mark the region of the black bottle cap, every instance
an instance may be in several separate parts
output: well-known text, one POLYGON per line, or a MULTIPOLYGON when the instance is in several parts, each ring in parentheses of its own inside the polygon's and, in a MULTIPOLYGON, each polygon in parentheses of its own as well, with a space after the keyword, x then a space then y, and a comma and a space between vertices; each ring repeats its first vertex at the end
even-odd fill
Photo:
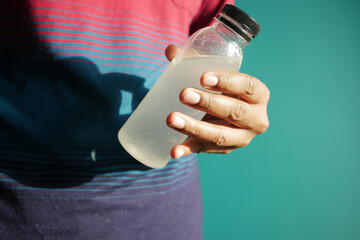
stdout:
POLYGON ((219 15, 218 19, 224 23, 240 35, 247 41, 251 41, 251 39, 256 37, 259 32, 261 28, 260 26, 253 18, 243 11, 235 6, 230 4, 225 4, 221 11, 220 12, 229 17, 238 24, 243 27, 252 34, 252 38, 242 30, 234 23, 230 20, 223 16, 219 15))

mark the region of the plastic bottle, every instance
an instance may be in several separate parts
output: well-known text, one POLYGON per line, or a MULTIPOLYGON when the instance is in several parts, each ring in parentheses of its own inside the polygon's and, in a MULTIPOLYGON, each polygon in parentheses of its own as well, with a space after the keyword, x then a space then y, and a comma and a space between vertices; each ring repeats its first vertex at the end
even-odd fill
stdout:
POLYGON ((209 71, 220 71, 237 72, 240 68, 242 60, 242 49, 257 35, 260 30, 260 26, 254 19, 238 8, 230 4, 226 4, 211 26, 199 30, 190 37, 182 48, 180 52, 173 60, 130 117, 120 130, 118 136, 120 142, 125 149, 130 154, 136 159, 146 165, 153 168, 160 168, 166 165, 170 159, 170 151, 174 146, 183 142, 188 137, 169 128, 166 124, 166 119, 169 114, 174 111, 181 112, 199 120, 206 114, 203 112, 183 105, 179 100, 179 94, 181 90, 187 87, 202 88, 200 84, 200 78, 203 73, 209 71))

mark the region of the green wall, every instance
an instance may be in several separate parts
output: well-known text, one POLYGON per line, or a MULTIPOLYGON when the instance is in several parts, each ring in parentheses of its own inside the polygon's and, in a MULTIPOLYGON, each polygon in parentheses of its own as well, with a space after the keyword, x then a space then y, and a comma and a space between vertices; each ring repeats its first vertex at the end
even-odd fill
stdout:
POLYGON ((261 32, 245 50, 241 71, 252 75, 265 82, 271 92, 269 108, 270 127, 266 133, 255 138, 250 145, 227 155, 216 155, 204 154, 200 155, 201 172, 204 206, 204 240, 240 239, 253 240, 258 239, 295 240, 330 240, 334 239, 349 240, 360 239, 360 60, 359 40, 360 36, 360 1, 342 0, 310 0, 296 1, 238 0, 236 5, 254 17, 262 26, 261 32))

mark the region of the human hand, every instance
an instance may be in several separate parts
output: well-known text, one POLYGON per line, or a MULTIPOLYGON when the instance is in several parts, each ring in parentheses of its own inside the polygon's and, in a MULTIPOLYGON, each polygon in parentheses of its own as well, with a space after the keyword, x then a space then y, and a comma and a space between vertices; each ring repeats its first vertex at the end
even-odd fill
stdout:
MULTIPOLYGON (((179 97, 181 102, 190 107, 203 111, 207 113, 201 121, 192 118, 184 114, 176 112, 171 113, 167 118, 166 122, 169 127, 189 136, 187 140, 181 144, 174 146, 171 152, 171 158, 177 158, 188 155, 192 153, 229 153, 234 150, 248 145, 255 136, 266 131, 269 125, 267 113, 267 105, 270 95, 268 88, 259 80, 249 75, 243 73, 219 72, 207 72, 202 75, 200 81, 203 87, 212 91, 221 92, 222 94, 215 93, 193 88, 186 88, 181 92, 179 97)), ((174 45, 169 45, 165 52, 166 56, 170 60, 174 58, 180 49, 180 48, 174 45)))

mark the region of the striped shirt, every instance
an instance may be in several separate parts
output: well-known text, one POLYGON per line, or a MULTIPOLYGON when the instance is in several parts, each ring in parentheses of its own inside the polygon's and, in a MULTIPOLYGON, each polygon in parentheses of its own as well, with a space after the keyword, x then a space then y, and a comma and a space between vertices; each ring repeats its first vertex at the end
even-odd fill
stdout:
POLYGON ((182 45, 191 33, 209 24, 225 2, 218 0, 109 0, 105 1, 75 0, 12 0, 2 4, 0 11, 0 173, 0 237, 7 239, 201 239, 201 199, 196 155, 171 160, 167 166, 161 169, 150 169, 130 157, 117 141, 117 132, 169 63, 164 56, 164 50, 168 44, 182 45))

